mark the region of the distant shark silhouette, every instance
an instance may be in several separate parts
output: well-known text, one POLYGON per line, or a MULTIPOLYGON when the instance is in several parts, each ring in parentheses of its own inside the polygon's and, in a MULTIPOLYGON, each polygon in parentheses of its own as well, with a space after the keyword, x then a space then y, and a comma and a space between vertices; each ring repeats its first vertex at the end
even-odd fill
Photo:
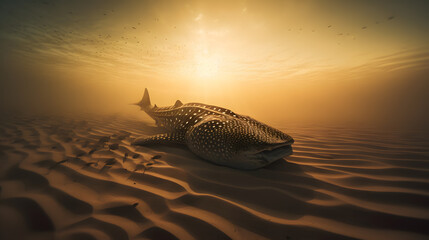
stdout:
POLYGON ((184 144, 194 153, 202 158, 219 165, 227 166, 239 169, 255 169, 263 167, 292 153, 292 149, 291 145, 294 141, 292 137, 274 128, 255 120, 250 117, 237 114, 227 109, 220 107, 198 103, 190 103, 184 104, 178 100, 173 106, 167 107, 162 107, 152 106, 148 91, 146 88, 141 102, 135 103, 151 117, 155 120, 157 125, 167 129, 171 132, 148 137, 136 139, 132 144, 135 145, 168 144, 184 144))

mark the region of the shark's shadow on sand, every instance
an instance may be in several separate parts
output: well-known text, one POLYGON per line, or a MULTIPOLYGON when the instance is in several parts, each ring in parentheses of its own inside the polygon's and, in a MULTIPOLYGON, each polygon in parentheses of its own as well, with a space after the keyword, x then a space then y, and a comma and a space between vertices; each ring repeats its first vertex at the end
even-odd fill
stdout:
MULTIPOLYGON (((278 239, 281 235, 285 239, 289 236, 299 235, 303 227, 288 225, 289 221, 293 222, 310 213, 312 205, 310 201, 314 199, 316 194, 315 190, 320 188, 320 181, 307 174, 299 164, 288 162, 287 158, 281 159, 263 168, 255 170, 239 170, 213 164, 195 155, 183 146, 150 146, 151 149, 163 154, 163 160, 174 169, 180 170, 181 179, 189 185, 191 192, 176 200, 184 205, 202 209, 214 213, 226 219, 240 227, 246 228, 251 221, 252 231, 263 236, 269 236, 273 239, 278 239), (246 224, 242 220, 246 218, 246 224)), ((326 232, 311 228, 305 228, 309 236, 323 236, 326 232)), ((163 175, 164 171, 155 167, 150 170, 163 175)), ((137 151, 147 151, 146 147, 138 147, 137 151)))
MULTIPOLYGON (((158 152, 163 155, 163 160, 174 169, 179 169, 185 173, 184 179, 189 185, 192 190, 201 195, 209 194, 226 201, 237 203, 239 207, 251 209, 262 216, 278 216, 278 218, 290 220, 298 219, 307 214, 308 201, 314 199, 316 189, 320 188, 320 181, 305 172, 301 165, 293 163, 287 161, 287 157, 278 160, 263 168, 252 170, 240 170, 214 164, 203 159, 193 153, 184 145, 171 144, 169 145, 161 145, 139 146, 135 147, 137 152, 146 152, 150 149, 158 152)), ((165 132, 165 129, 158 127, 153 127, 146 123, 140 123, 141 129, 149 135, 165 132)), ((152 171, 158 172, 156 165, 152 171)))

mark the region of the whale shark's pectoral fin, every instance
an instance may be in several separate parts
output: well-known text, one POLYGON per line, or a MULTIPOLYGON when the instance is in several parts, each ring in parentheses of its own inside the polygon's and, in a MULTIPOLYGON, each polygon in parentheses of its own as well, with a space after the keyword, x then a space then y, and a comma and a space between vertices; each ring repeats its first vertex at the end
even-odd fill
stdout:
POLYGON ((181 132, 172 132, 174 133, 169 133, 154 135, 154 136, 138 138, 133 142, 132 141, 132 145, 138 145, 143 146, 159 144, 169 145, 174 144, 185 144, 185 134, 181 132))

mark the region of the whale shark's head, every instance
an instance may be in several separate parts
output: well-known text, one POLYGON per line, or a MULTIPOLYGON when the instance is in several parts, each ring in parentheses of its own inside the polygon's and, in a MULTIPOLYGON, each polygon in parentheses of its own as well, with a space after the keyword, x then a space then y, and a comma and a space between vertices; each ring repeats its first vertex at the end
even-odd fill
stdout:
POLYGON ((249 144, 248 148, 245 148, 240 151, 237 151, 235 158, 237 161, 241 161, 245 162, 248 161, 253 162, 257 164, 267 165, 275 161, 292 154, 292 149, 291 142, 284 141, 283 143, 273 144, 262 144, 258 143, 254 144, 249 144))
POLYGON ((241 165, 238 167, 243 168, 254 169, 268 165, 282 158, 292 154, 292 145, 294 142, 293 138, 286 134, 276 129, 267 126, 256 121, 252 121, 248 122, 242 122, 232 127, 233 136, 237 136, 231 147, 236 149, 234 158, 232 158, 235 163, 241 165))
POLYGON ((203 157, 208 160, 219 164, 241 169, 255 169, 263 167, 292 153, 292 145, 294 141, 290 136, 278 130, 247 117, 239 118, 234 118, 226 116, 210 116, 194 126, 186 135, 187 143, 191 150, 198 155, 203 157))

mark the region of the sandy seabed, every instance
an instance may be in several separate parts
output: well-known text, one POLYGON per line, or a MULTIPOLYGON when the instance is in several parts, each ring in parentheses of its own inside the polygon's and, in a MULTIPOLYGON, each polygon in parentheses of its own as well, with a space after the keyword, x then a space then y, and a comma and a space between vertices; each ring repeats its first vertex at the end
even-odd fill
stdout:
POLYGON ((39 239, 110 239, 114 240, 137 239, 387 239, 428 239, 429 231, 429 138, 421 133, 390 132, 329 127, 288 127, 282 130, 294 137, 293 154, 263 169, 252 171, 242 171, 211 164, 197 157, 185 148, 162 146, 148 148, 131 146, 133 138, 163 132, 145 121, 116 116, 67 117, 49 116, 21 116, 3 116, 0 121, 0 240, 39 239))

